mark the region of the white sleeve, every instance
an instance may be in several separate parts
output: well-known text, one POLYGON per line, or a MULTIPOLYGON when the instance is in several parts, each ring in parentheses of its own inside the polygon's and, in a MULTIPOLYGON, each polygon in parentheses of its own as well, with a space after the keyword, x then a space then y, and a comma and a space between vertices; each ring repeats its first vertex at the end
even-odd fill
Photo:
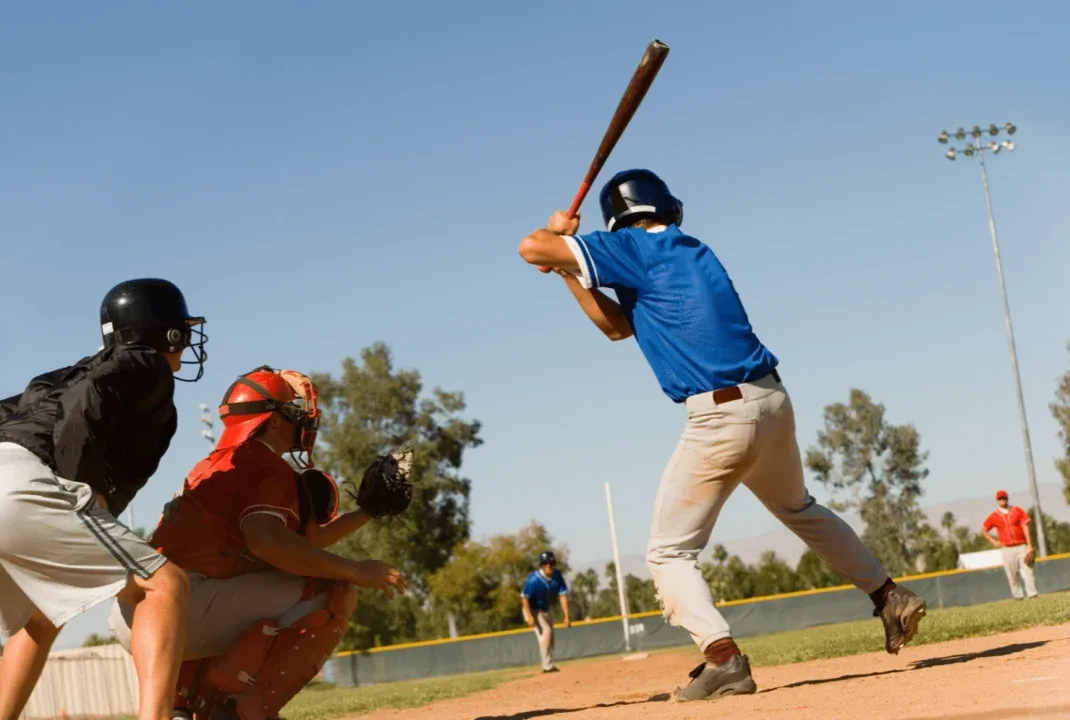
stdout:
POLYGON ((594 280, 594 274, 589 255, 584 250, 581 245, 582 240, 574 236, 562 236, 567 245, 574 255, 579 266, 579 270, 574 273, 579 279, 582 286, 587 289, 594 288, 597 284, 594 280))

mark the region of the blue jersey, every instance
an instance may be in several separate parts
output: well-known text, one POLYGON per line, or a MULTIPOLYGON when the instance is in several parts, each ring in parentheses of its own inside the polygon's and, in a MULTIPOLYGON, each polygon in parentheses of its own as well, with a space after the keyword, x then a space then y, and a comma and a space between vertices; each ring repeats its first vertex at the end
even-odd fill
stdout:
POLYGON ((567 586, 564 578, 559 570, 554 569, 551 577, 547 578, 540 570, 531 571, 522 589, 522 596, 528 599, 530 607, 533 612, 549 612, 553 603, 562 595, 567 595, 567 586))
POLYGON ((708 246, 684 233, 675 224, 657 232, 635 227, 564 238, 578 259, 582 284, 587 288, 606 287, 614 290, 638 344, 665 393, 675 402, 682 402, 690 396, 756 380, 768 375, 778 364, 777 358, 757 339, 735 288, 720 261, 708 246))

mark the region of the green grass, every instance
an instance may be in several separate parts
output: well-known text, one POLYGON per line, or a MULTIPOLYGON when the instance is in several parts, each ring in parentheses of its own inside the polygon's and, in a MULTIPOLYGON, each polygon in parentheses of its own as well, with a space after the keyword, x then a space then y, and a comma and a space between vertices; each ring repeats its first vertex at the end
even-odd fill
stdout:
POLYGON ((322 720, 383 709, 397 709, 419 707, 441 700, 464 696, 477 692, 492 689, 505 682, 532 674, 533 669, 510 669, 457 676, 439 677, 423 680, 400 682, 357 688, 336 688, 323 684, 310 685, 293 699, 281 712, 287 720, 322 720))

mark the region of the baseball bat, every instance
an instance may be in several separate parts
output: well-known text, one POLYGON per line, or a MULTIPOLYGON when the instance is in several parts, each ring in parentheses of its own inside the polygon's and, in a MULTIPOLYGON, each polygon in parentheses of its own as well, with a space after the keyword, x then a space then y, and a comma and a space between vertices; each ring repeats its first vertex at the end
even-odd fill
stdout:
POLYGON ((569 217, 575 217, 597 176, 640 105, 670 51, 668 45, 654 38, 647 47, 626 89, 610 122, 599 147, 568 212, 569 217))

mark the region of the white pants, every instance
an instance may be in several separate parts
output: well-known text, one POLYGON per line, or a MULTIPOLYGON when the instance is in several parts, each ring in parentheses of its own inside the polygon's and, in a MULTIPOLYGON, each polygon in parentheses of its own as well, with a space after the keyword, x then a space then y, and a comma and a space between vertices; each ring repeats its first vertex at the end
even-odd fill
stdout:
POLYGON ((689 421, 660 482, 646 556, 666 619, 673 625, 685 628, 703 651, 712 641, 731 636, 729 625, 715 607, 710 589, 700 571, 697 556, 706 547, 721 508, 738 484, 745 484, 770 512, 851 583, 868 594, 876 590, 889 578, 878 559, 866 548, 852 528, 830 510, 816 503, 805 487, 802 463, 795 435, 795 422, 791 401, 784 387, 771 376, 739 386, 744 398, 717 406, 710 392, 687 399, 689 421))
POLYGON ((553 620, 550 614, 544 611, 537 611, 533 613, 536 622, 534 630, 538 638, 542 670, 547 671, 553 669, 554 633, 553 620))
POLYGON ((1037 597, 1034 569, 1025 564, 1024 559, 1028 549, 1026 544, 1021 545, 1002 548, 1003 563, 1013 597, 1017 599, 1023 598, 1023 591, 1018 579, 1019 574, 1025 586, 1025 595, 1029 597, 1037 597))

